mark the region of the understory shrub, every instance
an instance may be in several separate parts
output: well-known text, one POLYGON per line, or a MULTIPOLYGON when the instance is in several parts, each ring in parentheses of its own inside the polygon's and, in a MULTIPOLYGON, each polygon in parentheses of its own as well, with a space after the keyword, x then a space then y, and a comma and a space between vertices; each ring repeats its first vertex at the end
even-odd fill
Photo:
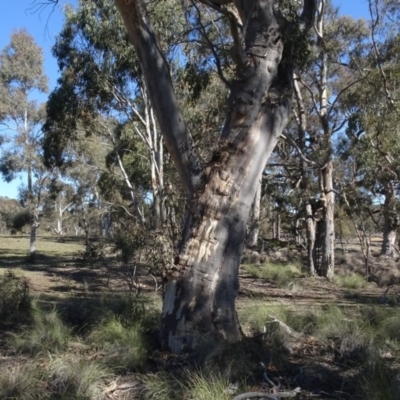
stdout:
POLYGON ((0 325, 9 322, 24 322, 29 316, 31 308, 31 300, 29 294, 30 284, 28 279, 17 273, 11 270, 7 270, 4 274, 0 276, 0 325))

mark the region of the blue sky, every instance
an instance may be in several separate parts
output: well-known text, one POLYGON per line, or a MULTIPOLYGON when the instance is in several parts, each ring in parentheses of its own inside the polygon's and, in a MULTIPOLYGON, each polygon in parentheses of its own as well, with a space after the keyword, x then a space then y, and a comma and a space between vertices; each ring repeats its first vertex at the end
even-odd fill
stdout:
MULTIPOLYGON (((44 49, 44 61, 45 71, 49 79, 49 86, 51 91, 55 87, 58 76, 58 67, 56 62, 51 53, 51 49, 54 43, 55 38, 62 28, 63 22, 63 15, 62 11, 66 4, 77 4, 77 0, 59 0, 59 4, 54 9, 50 6, 41 9, 36 6, 40 3, 44 4, 46 0, 23 0, 3 1, 0 16, 0 49, 4 48, 9 42, 11 34, 16 30, 24 28, 34 37, 38 45, 44 49)), ((357 18, 368 18, 368 0, 334 0, 334 4, 341 7, 341 14, 347 14, 357 18)), ((18 188, 22 182, 21 177, 10 183, 6 183, 0 177, 0 196, 6 196, 12 198, 17 198, 18 194, 18 188)), ((45 101, 47 96, 41 96, 40 100, 45 101)))

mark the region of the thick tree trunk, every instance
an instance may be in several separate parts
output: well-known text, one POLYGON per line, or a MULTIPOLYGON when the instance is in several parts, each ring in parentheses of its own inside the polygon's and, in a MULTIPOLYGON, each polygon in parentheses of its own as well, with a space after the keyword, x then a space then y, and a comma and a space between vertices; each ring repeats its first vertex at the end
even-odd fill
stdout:
POLYGON ((205 182, 198 199, 194 200, 190 207, 194 212, 190 212, 187 222, 187 234, 176 264, 176 271, 165 287, 161 329, 161 344, 176 353, 195 348, 202 339, 217 339, 222 337, 227 340, 234 341, 240 339, 241 335, 235 308, 235 300, 238 289, 238 271, 246 230, 246 226, 250 210, 258 185, 258 178, 264 165, 264 161, 269 157, 277 141, 280 128, 276 131, 268 131, 266 122, 273 116, 266 112, 251 129, 236 151, 226 159, 217 160, 207 168, 205 182))
POLYGON ((334 261, 335 237, 334 220, 335 200, 333 186, 333 162, 330 160, 322 171, 321 173, 322 177, 324 208, 324 234, 322 248, 321 270, 320 274, 328 279, 332 279, 334 275, 334 261))
MULTIPOLYGON (((161 345, 177 353, 196 348, 201 340, 225 339, 229 341, 240 340, 241 334, 235 307, 235 300, 238 289, 238 271, 250 209, 256 193, 259 177, 287 122, 290 114, 292 92, 289 65, 279 67, 283 49, 282 35, 274 14, 274 2, 265 0, 233 1, 240 14, 241 21, 234 22, 233 14, 229 14, 235 39, 234 58, 237 65, 236 77, 230 84, 229 108, 219 147, 210 163, 205 168, 183 121, 182 114, 175 96, 166 60, 162 54, 148 17, 144 0, 129 1, 115 0, 136 50, 145 78, 146 86, 168 149, 190 198, 181 248, 173 269, 166 278, 160 333, 161 345), (239 38, 239 25, 244 27, 245 35, 243 43, 239 38)), ((314 9, 314 1, 306 1, 304 24, 310 27, 314 9)), ((209 3, 218 9, 219 1, 209 3)))
POLYGON ((260 213, 261 191, 261 178, 260 178, 257 191, 251 208, 251 215, 250 219, 248 232, 247 237, 247 245, 251 247, 257 246, 258 240, 260 220, 260 213))

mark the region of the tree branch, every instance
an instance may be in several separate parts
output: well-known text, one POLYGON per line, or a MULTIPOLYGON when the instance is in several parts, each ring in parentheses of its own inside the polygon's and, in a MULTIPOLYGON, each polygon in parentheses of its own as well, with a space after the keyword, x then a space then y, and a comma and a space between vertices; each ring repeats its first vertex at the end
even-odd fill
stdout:
POLYGON ((281 135, 281 137, 294 147, 297 151, 301 159, 305 162, 318 168, 321 168, 321 165, 309 159, 301 150, 295 141, 289 135, 285 135, 283 132, 281 135))
POLYGON ((218 74, 224 84, 229 88, 230 86, 229 82, 225 77, 222 68, 220 58, 217 53, 214 45, 210 39, 207 33, 204 25, 201 20, 201 14, 199 9, 194 0, 192 0, 192 3, 195 8, 197 12, 197 20, 200 26, 201 30, 201 32, 207 43, 214 57, 215 62, 217 67, 218 74))
POLYGON ((182 184, 188 195, 192 195, 200 183, 203 172, 203 162, 188 130, 178 103, 171 80, 169 66, 165 57, 162 52, 147 13, 146 5, 144 0, 129 1, 121 0, 114 1, 121 14, 125 25, 128 31, 131 41, 135 48, 145 80, 147 90, 168 149, 181 179, 182 184))

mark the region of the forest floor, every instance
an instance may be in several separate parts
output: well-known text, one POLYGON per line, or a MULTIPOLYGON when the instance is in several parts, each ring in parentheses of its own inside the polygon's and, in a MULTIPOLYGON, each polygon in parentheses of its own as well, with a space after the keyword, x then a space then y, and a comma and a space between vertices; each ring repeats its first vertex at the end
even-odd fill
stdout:
POLYGON ((85 249, 80 238, 44 236, 38 238, 38 255, 35 264, 26 263, 28 237, 0 236, 0 313, 0 371, 0 399, 181 399, 228 400, 243 392, 258 391, 278 396, 284 391, 298 399, 349 399, 388 400, 400 398, 400 312, 400 261, 378 257, 380 243, 377 239, 373 243, 369 279, 364 279, 365 265, 359 246, 353 242, 337 249, 336 278, 331 282, 321 278, 309 277, 302 267, 302 256, 298 251, 285 247, 264 253, 246 251, 240 273, 240 286, 237 308, 245 338, 240 345, 213 348, 198 354, 196 359, 172 356, 157 349, 157 320, 161 302, 159 285, 145 268, 138 268, 139 280, 133 283, 126 274, 109 274, 118 267, 111 258, 100 265, 83 265, 80 260, 85 249), (29 311, 16 309, 24 302, 25 287, 29 287, 29 311))

